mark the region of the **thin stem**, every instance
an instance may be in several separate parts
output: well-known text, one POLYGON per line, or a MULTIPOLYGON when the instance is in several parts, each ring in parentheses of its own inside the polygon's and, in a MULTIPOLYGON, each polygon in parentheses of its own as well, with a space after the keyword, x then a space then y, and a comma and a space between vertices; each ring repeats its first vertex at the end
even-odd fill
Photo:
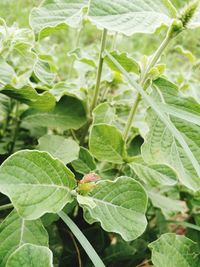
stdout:
POLYGON ((113 37, 112 48, 112 50, 115 50, 117 45, 117 41, 118 33, 115 33, 113 37))
MULTIPOLYGON (((150 62, 149 63, 144 71, 141 75, 141 77, 139 83, 143 88, 145 84, 145 83, 148 78, 149 72, 156 64, 163 52, 173 38, 169 33, 168 35, 169 31, 163 41, 154 54, 151 58, 150 62)), ((129 134, 129 132, 132 126, 135 116, 137 112, 138 107, 141 100, 141 96, 138 92, 136 98, 136 99, 131 109, 129 116, 124 132, 124 137, 125 141, 127 141, 129 134)), ((168 30, 170 31, 170 29, 168 30)))
POLYGON ((8 203, 10 204, 7 204, 0 206, 0 211, 2 211, 8 209, 12 209, 13 208, 13 204, 12 203, 8 203))
POLYGON ((102 261, 92 246, 84 235, 77 226, 71 219, 69 216, 62 211, 61 210, 58 214, 59 216, 65 223, 66 224, 77 239, 89 257, 93 263, 95 267, 105 267, 104 263, 102 261))
POLYGON ((102 75, 103 63, 104 59, 103 56, 103 52, 105 49, 106 43, 107 31, 108 30, 104 29, 102 34, 101 45, 99 57, 99 61, 97 73, 97 77, 96 82, 94 96, 91 107, 91 111, 95 108, 98 102, 98 99, 100 91, 101 75, 102 75))
POLYGON ((71 238, 74 245, 75 249, 77 253, 77 255, 79 267, 82 267, 82 264, 80 252, 78 246, 74 237, 72 233, 69 231, 69 234, 71 238))
POLYGON ((124 133, 123 136, 125 141, 127 141, 129 134, 129 132, 130 130, 134 119, 139 105, 141 98, 140 94, 137 94, 135 102, 131 109, 127 123, 125 127, 124 133))
MULTIPOLYGON (((81 32, 82 28, 82 23, 79 29, 77 29, 76 40, 74 45, 75 49, 77 49, 80 41, 81 32)), ((75 59, 73 59, 70 66, 69 77, 73 76, 72 75, 74 65, 75 59)))
POLYGON ((17 100, 16 104, 14 123, 13 133, 13 137, 12 141, 10 145, 9 154, 12 154, 14 150, 16 141, 17 139, 19 127, 20 122, 19 119, 19 103, 17 100))

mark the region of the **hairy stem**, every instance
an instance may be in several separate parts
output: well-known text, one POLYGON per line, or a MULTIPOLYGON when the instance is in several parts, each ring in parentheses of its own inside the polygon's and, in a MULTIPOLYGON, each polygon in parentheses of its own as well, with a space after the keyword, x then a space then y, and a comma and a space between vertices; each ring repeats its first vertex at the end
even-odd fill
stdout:
MULTIPOLYGON (((156 64, 160 58, 163 52, 166 48, 170 42, 173 38, 173 36, 168 32, 165 38, 161 44, 151 58, 147 66, 141 75, 139 82, 139 83, 143 88, 145 84, 145 83, 148 78, 149 72, 156 64)), ((130 111, 127 123, 125 127, 124 133, 124 137, 125 141, 127 141, 129 136, 129 133, 133 123, 135 116, 137 112, 138 107, 141 100, 141 97, 139 93, 137 93, 136 99, 130 111)), ((170 32, 170 29, 169 30, 170 32)))
POLYGON ((96 82, 94 95, 91 107, 91 111, 95 108, 98 102, 98 99, 100 91, 101 75, 102 75, 103 63, 104 59, 102 54, 105 49, 106 43, 107 31, 108 30, 104 29, 102 34, 101 45, 99 57, 99 60, 97 74, 96 82))
POLYGON ((61 210, 58 214, 59 216, 65 223, 66 224, 77 239, 89 257, 93 263, 95 267, 105 267, 104 263, 102 261, 92 246, 87 239, 80 230, 77 226, 71 219, 69 216, 62 211, 61 210))

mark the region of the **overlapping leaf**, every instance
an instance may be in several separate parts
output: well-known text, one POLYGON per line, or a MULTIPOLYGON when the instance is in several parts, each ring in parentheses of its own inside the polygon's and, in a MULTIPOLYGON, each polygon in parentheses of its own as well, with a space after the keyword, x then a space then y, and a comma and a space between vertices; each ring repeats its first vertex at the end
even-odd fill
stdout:
POLYGON ((37 127, 37 126, 48 127, 52 129, 58 129, 56 128, 63 130, 74 129, 78 129, 85 124, 86 120, 86 113, 83 104, 80 100, 70 97, 64 96, 59 102, 53 110, 49 112, 41 112, 34 110, 29 110, 24 114, 23 125, 24 127, 29 129, 31 125, 32 126, 37 127))
POLYGON ((38 140, 38 144, 39 142, 37 149, 41 151, 45 151, 50 153, 54 158, 58 158, 59 159, 65 164, 69 163, 77 159, 78 159, 79 151, 79 146, 75 141, 71 139, 67 139, 61 136, 55 135, 45 135, 38 140))
POLYGON ((101 1, 97 0, 91 0, 89 10, 89 17, 91 21, 95 23, 98 27, 105 28, 111 31, 114 31, 122 33, 126 35, 131 35, 138 32, 143 33, 153 33, 157 28, 163 24, 169 25, 171 21, 171 17, 176 16, 176 10, 168 0, 114 0, 116 1, 104 0, 101 1))
POLYGON ((25 243, 29 243, 33 244, 38 245, 48 246, 48 235, 40 220, 30 221, 25 220, 18 215, 16 211, 12 211, 2 223, 0 226, 0 267, 4 267, 8 258, 12 252, 25 243))
POLYGON ((32 11, 30 15, 30 24, 36 33, 43 31, 40 33, 46 35, 51 33, 54 29, 55 28, 61 27, 64 25, 68 25, 72 27, 78 27, 81 21, 83 14, 83 8, 88 5, 88 0, 53 0, 51 1, 45 1, 45 2, 41 7, 35 8, 32 11))
POLYGON ((159 266, 167 267, 172 266, 191 267, 199 267, 200 265, 200 259, 199 248, 197 244, 191 240, 183 236, 179 236, 174 234, 164 234, 157 240, 149 245, 152 251, 152 260, 155 267, 161 267, 159 266))
POLYGON ((61 210, 67 203, 72 202, 71 190, 76 186, 76 182, 73 173, 60 161, 51 157, 48 153, 36 151, 24 150, 14 154, 3 163, 0 169, 0 191, 9 197, 17 211, 22 217, 30 220, 39 218, 44 214, 48 212, 51 213, 55 213, 61 210))
MULTIPOLYGON (((176 170, 181 183, 193 190, 197 191, 200 187, 200 180, 193 166, 191 160, 190 162, 184 150, 166 126, 160 119, 154 111, 149 110, 147 119, 150 129, 150 131, 146 138, 146 142, 143 146, 142 151, 143 156, 146 161, 152 164, 158 163, 165 164, 165 163, 171 166, 176 170)), ((166 80, 160 79, 155 82, 154 98, 156 95, 161 109, 165 110, 169 115, 172 122, 186 141, 194 156, 199 163, 200 161, 200 144, 199 140, 200 132, 200 106, 194 99, 182 97, 179 93, 177 87, 173 84, 166 80), (159 97, 160 94, 163 98, 159 97), (162 101, 164 105, 162 106, 162 101)))
POLYGON ((30 244, 25 244, 21 246, 16 250, 16 251, 12 253, 7 262, 6 267, 18 267, 16 266, 25 267, 29 267, 27 266, 36 267, 53 267, 53 257, 52 253, 49 248, 42 246, 38 246, 30 244))
POLYGON ((80 204, 84 209, 85 214, 85 218, 91 223, 96 221, 100 222, 104 230, 111 232, 115 232, 119 234, 126 240, 131 240, 135 239, 143 233, 146 227, 147 223, 145 216, 147 205, 147 196, 142 186, 137 182, 133 179, 128 177, 120 177, 114 181, 102 181, 98 183, 94 189, 90 192, 88 196, 81 196, 77 198, 80 204))

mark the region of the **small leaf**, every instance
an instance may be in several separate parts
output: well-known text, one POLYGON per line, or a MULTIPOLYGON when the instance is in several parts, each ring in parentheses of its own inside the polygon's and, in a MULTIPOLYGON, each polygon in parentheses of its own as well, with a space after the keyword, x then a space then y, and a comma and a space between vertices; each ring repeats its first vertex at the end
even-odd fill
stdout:
POLYGON ((74 160, 72 163, 72 165, 76 172, 83 174, 87 174, 96 169, 96 165, 94 159, 90 153, 86 148, 82 147, 80 147, 80 149, 78 159, 74 160))
POLYGON ((51 85, 55 79, 56 77, 55 73, 53 73, 48 62, 39 58, 38 59, 34 66, 33 70, 36 77, 44 84, 51 85))
POLYGON ((7 84, 9 84, 16 75, 15 72, 11 66, 6 62, 5 61, 4 59, 0 58, 0 90, 7 84))
POLYGON ((68 203, 72 202, 73 198, 71 195, 71 190, 75 188, 76 184, 73 173, 62 163, 58 160, 51 157, 48 153, 28 150, 24 150, 16 153, 11 156, 1 165, 0 172, 0 191, 9 197, 20 216, 29 220, 37 219, 46 213, 57 213, 68 203))
POLYGON ((35 127, 39 126, 48 127, 52 129, 58 129, 56 128, 63 130, 74 129, 78 129, 85 124, 86 120, 86 113, 83 104, 80 100, 70 97, 65 96, 60 100, 56 106, 53 111, 47 112, 41 112, 34 110, 28 110, 28 111, 24 113, 23 120, 23 127, 27 128, 29 130, 30 126, 35 127))
POLYGON ((119 32, 129 36, 135 33, 152 33, 159 27, 163 24, 169 25, 172 20, 171 17, 176 17, 176 11, 170 1, 166 0, 117 0, 113 1, 107 0, 101 0, 101 2, 98 0, 91 0, 89 8, 89 17, 92 22, 99 27, 109 29, 107 30, 119 32))
POLYGON ((38 140, 39 145, 37 147, 38 150, 43 151, 49 152, 53 157, 58 159, 62 161, 65 164, 67 164, 78 158, 79 152, 79 148, 78 144, 74 141, 70 139, 65 139, 64 137, 55 135, 45 135, 38 140))
MULTIPOLYGON (((140 67, 138 63, 126 53, 121 53, 118 51, 114 51, 110 53, 123 67, 127 72, 132 72, 138 74, 141 72, 140 67)), ((115 71, 119 72, 119 70, 107 56, 106 55, 105 60, 109 66, 113 71, 115 71)))
POLYGON ((48 246, 48 235, 40 220, 29 221, 25 220, 18 215, 16 211, 12 211, 1 224, 0 227, 0 267, 4 267, 8 258, 13 251, 25 243, 29 243, 37 245, 41 245, 48 246))
POLYGON ((106 161, 114 163, 119 163, 117 164, 123 163, 125 155, 125 143, 120 132, 118 131, 116 127, 106 124, 97 124, 92 127, 89 139, 89 145, 91 153, 99 160, 102 161, 106 161))
POLYGON ((109 103, 105 102, 98 105, 93 111, 93 124, 99 124, 103 123, 108 124, 112 124, 115 119, 115 110, 109 103))
POLYGON ((152 251, 152 260, 155 267, 167 267, 171 266, 176 267, 180 266, 181 267, 199 267, 200 265, 200 259, 199 248, 197 244, 184 236, 180 236, 173 234, 164 234, 157 240, 149 245, 149 246, 152 251))
POLYGON ((56 28, 62 27, 64 25, 68 25, 75 28, 79 26, 82 19, 83 13, 83 9, 86 5, 87 7, 88 1, 86 0, 54 0, 49 3, 48 2, 44 4, 44 5, 37 8, 33 8, 33 9, 30 15, 30 24, 34 31, 38 33, 41 32, 40 34, 43 35, 47 35, 51 34, 54 30, 56 28))
POLYGON ((9 257, 9 258, 7 262, 6 267, 33 267, 53 267, 53 256, 51 251, 49 248, 42 246, 38 246, 30 244, 25 244, 21 246, 9 257))
POLYGON ((147 205, 147 197, 146 193, 141 185, 133 179, 128 177, 120 177, 114 181, 102 181, 98 182, 94 188, 89 194, 88 196, 81 196, 81 201, 79 198, 76 200, 80 201, 80 205, 84 208, 85 218, 89 223, 96 222, 100 222, 103 229, 109 232, 114 232, 120 234, 122 238, 128 241, 135 239, 143 233, 146 227, 147 223, 145 216, 147 205))

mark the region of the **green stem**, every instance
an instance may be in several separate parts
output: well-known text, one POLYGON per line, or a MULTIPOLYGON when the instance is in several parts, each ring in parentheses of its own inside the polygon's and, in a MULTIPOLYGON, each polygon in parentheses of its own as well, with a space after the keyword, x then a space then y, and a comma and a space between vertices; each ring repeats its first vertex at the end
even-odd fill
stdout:
POLYGON ((102 261, 92 246, 87 239, 80 230, 77 226, 71 219, 69 216, 62 211, 61 210, 58 214, 59 216, 65 223, 66 224, 77 239, 89 257, 93 263, 95 267, 105 267, 104 263, 102 261))
POLYGON ((91 107, 91 113, 96 106, 98 102, 98 99, 100 91, 101 75, 102 75, 103 63, 104 59, 103 56, 103 52, 105 49, 106 43, 107 31, 108 30, 104 29, 102 34, 101 45, 99 57, 99 61, 97 73, 97 77, 96 82, 94 96, 91 107))
MULTIPOLYGON (((82 23, 80 27, 77 31, 76 40, 74 45, 75 49, 77 49, 80 41, 81 32, 82 28, 82 23)), ((69 77, 73 76, 72 75, 74 65, 75 59, 73 59, 70 66, 69 77)))
POLYGON ((12 134, 13 136, 12 141, 10 145, 9 154, 12 154, 14 150, 15 146, 15 145, 17 138, 19 127, 20 122, 19 119, 19 103, 17 100, 16 104, 14 123, 13 134, 12 134))
POLYGON ((8 203, 10 204, 7 204, 0 206, 0 211, 3 211, 4 210, 13 208, 13 204, 12 203, 8 203))
MULTIPOLYGON (((173 38, 171 34, 169 34, 171 28, 170 28, 165 38, 154 54, 151 58, 146 68, 142 74, 139 82, 142 87, 144 87, 145 83, 148 78, 149 72, 156 64, 161 56, 163 52, 173 38)), ((136 97, 136 99, 131 109, 127 123, 125 127, 124 133, 124 137, 125 141, 127 141, 129 134, 131 128, 136 114, 137 112, 138 107, 141 100, 141 95, 138 93, 136 97)))
POLYGON ((125 141, 127 141, 127 140, 129 136, 129 132, 131 128, 133 122, 138 108, 141 98, 140 94, 137 94, 135 102, 131 109, 130 113, 129 114, 128 120, 126 125, 125 128, 123 136, 125 141))

